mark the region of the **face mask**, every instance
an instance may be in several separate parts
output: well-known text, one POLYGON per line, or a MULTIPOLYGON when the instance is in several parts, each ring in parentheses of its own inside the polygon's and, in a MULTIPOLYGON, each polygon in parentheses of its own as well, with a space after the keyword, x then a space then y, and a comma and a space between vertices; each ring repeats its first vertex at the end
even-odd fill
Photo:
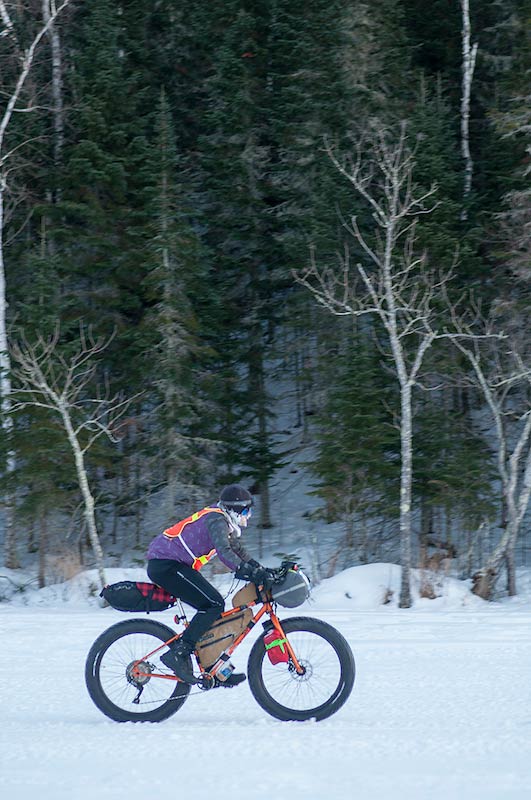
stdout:
POLYGON ((252 511, 251 507, 245 507, 237 514, 238 520, 238 524, 242 527, 247 527, 249 519, 252 515, 252 511))

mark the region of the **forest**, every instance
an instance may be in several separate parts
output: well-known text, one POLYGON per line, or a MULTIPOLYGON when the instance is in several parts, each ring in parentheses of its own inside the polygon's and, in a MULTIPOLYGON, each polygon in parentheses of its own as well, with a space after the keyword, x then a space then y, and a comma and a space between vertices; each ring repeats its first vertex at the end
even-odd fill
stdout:
POLYGON ((289 398, 312 489, 331 559, 329 572, 375 559, 402 564, 401 606, 408 607, 410 568, 448 569, 458 561, 480 597, 491 598, 504 574, 509 594, 517 592, 515 572, 529 528, 526 516, 531 490, 531 353, 529 334, 531 259, 531 40, 531 0, 304 0, 224 0, 220 3, 168 0, 0 0, 0 303, 1 482, 4 567, 15 569, 33 559, 41 587, 49 580, 50 556, 74 554, 83 564, 102 566, 106 552, 124 542, 142 552, 154 532, 148 518, 153 501, 165 520, 175 520, 212 499, 220 485, 240 480, 259 498, 256 528, 264 531, 276 524, 270 484, 295 455, 284 443, 277 415, 279 394, 289 398))

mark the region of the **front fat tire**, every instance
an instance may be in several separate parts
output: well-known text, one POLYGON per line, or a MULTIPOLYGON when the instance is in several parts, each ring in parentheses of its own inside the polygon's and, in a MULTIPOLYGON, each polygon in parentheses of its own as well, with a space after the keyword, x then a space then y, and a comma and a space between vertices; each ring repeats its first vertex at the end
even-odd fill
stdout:
MULTIPOLYGON (((248 678, 251 691, 258 704, 269 714, 282 721, 305 721, 311 719, 319 721, 327 718, 339 710, 351 694, 355 678, 355 663, 353 654, 347 641, 337 630, 324 621, 309 617, 295 617, 281 621, 282 628, 294 647, 297 658, 304 658, 304 652, 297 653, 296 634, 301 632, 303 641, 307 643, 306 650, 318 652, 318 644, 322 643, 326 658, 337 677, 330 686, 329 693, 321 699, 317 706, 298 708, 279 702, 269 690, 264 679, 265 673, 271 673, 271 669, 279 671, 278 679, 283 685, 282 694, 290 693, 290 679, 293 679, 292 698, 297 701, 297 679, 290 674, 286 664, 280 664, 272 667, 266 652, 262 636, 253 645, 248 662, 248 678)), ((311 660, 308 665, 308 676, 311 669, 315 667, 315 679, 321 691, 322 675, 317 669, 317 664, 312 665, 311 660)), ((327 667, 321 653, 319 670, 327 667)), ((312 679, 308 677, 308 686, 312 679)))
MULTIPOLYGON (((85 669, 85 679, 88 692, 91 698, 100 711, 112 720, 119 722, 159 722, 171 716, 179 710, 187 698, 190 691, 190 685, 180 682, 175 682, 175 687, 168 696, 155 707, 144 711, 129 711, 115 704, 105 691, 100 675, 101 666, 110 647, 122 639, 126 645, 128 636, 132 642, 134 635, 146 635, 154 640, 150 649, 156 649, 158 640, 162 643, 175 636, 175 631, 159 622, 141 619, 134 619, 115 624, 102 633, 93 644, 88 654, 85 669)), ((126 670, 127 664, 125 659, 123 665, 123 684, 127 687, 126 670)), ((135 653, 136 658, 142 657, 146 652, 135 653)), ((163 680, 151 677, 151 681, 163 680)))

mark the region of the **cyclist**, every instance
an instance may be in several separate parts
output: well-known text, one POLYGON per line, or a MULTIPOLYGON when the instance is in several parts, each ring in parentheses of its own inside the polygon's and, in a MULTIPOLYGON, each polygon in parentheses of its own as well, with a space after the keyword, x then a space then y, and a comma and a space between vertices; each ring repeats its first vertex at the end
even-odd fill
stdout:
MULTIPOLYGON (((206 507, 170 527, 155 537, 149 545, 147 571, 150 579, 195 609, 196 613, 180 639, 161 657, 161 661, 186 683, 195 683, 190 655, 193 651, 197 642, 224 610, 224 598, 199 572, 202 566, 216 555, 239 579, 251 581, 258 585, 270 586, 271 572, 250 557, 240 540, 242 529, 246 527, 252 512, 253 498, 248 490, 238 484, 232 484, 221 489, 217 505, 206 507)), ((232 673, 224 682, 218 681, 219 685, 234 687, 247 678, 243 673, 232 673)))

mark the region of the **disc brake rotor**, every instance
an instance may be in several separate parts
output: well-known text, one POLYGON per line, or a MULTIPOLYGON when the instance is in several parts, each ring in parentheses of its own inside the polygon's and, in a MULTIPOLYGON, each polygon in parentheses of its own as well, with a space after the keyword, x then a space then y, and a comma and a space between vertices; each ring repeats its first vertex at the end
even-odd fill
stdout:
POLYGON ((299 660, 299 664, 303 671, 302 673, 298 673, 294 665, 290 663, 288 668, 290 672, 293 679, 299 682, 303 682, 308 681, 311 677, 313 673, 312 665, 308 662, 303 660, 299 660))

